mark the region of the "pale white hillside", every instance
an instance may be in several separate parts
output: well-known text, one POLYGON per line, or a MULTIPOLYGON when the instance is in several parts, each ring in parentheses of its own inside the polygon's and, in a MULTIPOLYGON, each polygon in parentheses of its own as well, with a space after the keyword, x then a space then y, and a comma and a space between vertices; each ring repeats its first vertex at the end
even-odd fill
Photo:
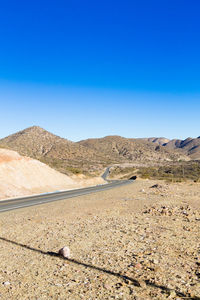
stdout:
POLYGON ((95 184, 102 183, 103 180, 99 178, 90 181, 74 177, 72 179, 68 176, 58 172, 46 165, 36 160, 26 157, 20 156, 17 152, 5 149, 0 149, 0 199, 3 199, 11 197, 17 197, 39 193, 52 192, 58 190, 64 190, 82 187, 95 184))

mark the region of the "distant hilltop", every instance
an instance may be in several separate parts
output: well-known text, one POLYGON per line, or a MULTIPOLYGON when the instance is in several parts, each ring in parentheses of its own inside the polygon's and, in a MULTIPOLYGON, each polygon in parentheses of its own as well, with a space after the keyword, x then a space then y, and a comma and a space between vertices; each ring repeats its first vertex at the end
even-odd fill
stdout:
POLYGON ((200 136, 196 138, 190 138, 190 137, 184 140, 177 139, 169 140, 168 140, 164 138, 152 138, 147 140, 152 140, 152 142, 157 143, 163 146, 167 149, 169 149, 173 150, 180 149, 181 151, 192 159, 196 159, 199 160, 200 158, 200 136))

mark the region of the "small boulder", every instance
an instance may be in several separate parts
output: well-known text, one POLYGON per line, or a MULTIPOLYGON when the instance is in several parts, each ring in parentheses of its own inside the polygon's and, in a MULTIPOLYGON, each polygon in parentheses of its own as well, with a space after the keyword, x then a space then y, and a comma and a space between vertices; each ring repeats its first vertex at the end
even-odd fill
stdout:
POLYGON ((58 254, 63 257, 66 258, 70 258, 70 249, 67 247, 65 246, 59 250, 58 254))

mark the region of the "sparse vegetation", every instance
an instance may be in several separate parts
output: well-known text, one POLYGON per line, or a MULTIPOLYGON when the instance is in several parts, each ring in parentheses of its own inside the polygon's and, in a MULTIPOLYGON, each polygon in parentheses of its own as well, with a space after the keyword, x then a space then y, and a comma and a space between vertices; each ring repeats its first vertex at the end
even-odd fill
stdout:
POLYGON ((118 178, 122 179, 127 179, 129 178, 133 175, 135 175, 137 169, 134 167, 127 167, 115 166, 117 167, 113 167, 110 171, 110 178, 120 177, 118 178))
POLYGON ((83 173, 83 170, 82 170, 78 168, 70 167, 65 168, 68 169, 66 170, 74 174, 79 174, 83 173))
MULTIPOLYGON (((163 146, 169 141, 165 139, 130 139, 117 136, 108 136, 104 138, 86 140, 75 143, 55 135, 37 126, 33 126, 22 131, 18 132, 0 140, 0 147, 5 148, 19 152, 19 154, 28 156, 32 158, 37 159, 60 172, 68 175, 81 173, 87 175, 94 176, 107 166, 111 166, 115 164, 130 164, 137 167, 125 167, 114 168, 111 173, 111 178, 116 176, 123 179, 129 178, 136 174, 136 168, 138 169, 137 172, 142 178, 157 178, 178 181, 189 179, 199 181, 199 176, 198 169, 194 162, 190 170, 190 163, 185 163, 189 157, 179 151, 163 146)), ((198 145, 199 140, 194 142, 198 145)))
POLYGON ((112 168, 111 171, 110 178, 114 178, 127 179, 134 175, 138 175, 140 177, 144 179, 153 179, 166 180, 172 182, 180 182, 188 180, 191 180, 195 182, 199 182, 200 180, 200 161, 189 161, 187 162, 181 161, 178 162, 169 164, 161 166, 137 167, 139 168, 132 167, 128 167, 118 166, 112 168))
POLYGON ((166 181, 179 182, 188 180, 192 180, 197 183, 200 179, 200 161, 190 161, 188 162, 181 162, 174 164, 159 167, 155 167, 141 168, 138 171, 138 175, 142 176, 140 177, 142 178, 168 180, 166 181))
POLYGON ((32 158, 37 159, 55 169, 58 171, 68 175, 73 174, 79 174, 81 173, 86 175, 90 174, 91 175, 95 174, 98 170, 102 170, 106 166, 115 162, 114 159, 104 156, 104 154, 89 148, 62 138, 51 133, 37 126, 33 126, 17 133, 0 140, 0 147, 5 148, 16 151, 22 155, 28 156, 32 158))

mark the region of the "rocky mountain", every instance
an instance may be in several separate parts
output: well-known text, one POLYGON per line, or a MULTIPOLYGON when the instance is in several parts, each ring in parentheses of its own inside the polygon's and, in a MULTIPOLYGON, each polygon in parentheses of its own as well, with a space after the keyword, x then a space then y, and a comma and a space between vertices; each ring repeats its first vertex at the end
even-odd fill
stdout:
POLYGON ((188 155, 191 159, 200 159, 200 137, 196 138, 188 138, 184 140, 173 140, 166 144, 165 147, 169 149, 170 148, 176 149, 180 149, 182 150, 184 154, 188 155))
POLYGON ((18 132, 0 140, 0 147, 9 149, 17 151, 19 154, 31 157, 32 158, 37 159, 45 163, 63 173, 67 174, 74 173, 85 172, 89 169, 91 171, 96 169, 101 168, 105 165, 110 162, 101 154, 97 151, 73 142, 55 135, 47 131, 42 128, 37 126, 34 126, 18 132))
POLYGON ((195 160, 199 160, 200 158, 200 137, 196 138, 193 138, 189 137, 188 139, 182 140, 178 139, 168 140, 164 138, 151 138, 147 139, 147 140, 157 144, 161 145, 167 149, 172 150, 178 150, 183 153, 183 154, 188 156, 190 158, 195 160))
POLYGON ((145 138, 140 140, 142 140, 150 142, 156 143, 160 145, 163 145, 169 142, 170 140, 166 138, 162 137, 158 138, 154 137, 150 138, 145 138))
POLYGON ((81 145, 96 151, 99 151, 105 155, 112 157, 112 158, 121 162, 133 162, 144 163, 168 161, 172 161, 180 159, 180 154, 173 151, 167 149, 163 146, 156 143, 153 143, 147 139, 134 139, 126 138, 119 136, 107 136, 107 137, 96 139, 89 139, 78 142, 81 145))
MULTIPOLYGON (((16 151, 21 155, 25 155, 38 160, 63 173, 69 175, 73 173, 88 173, 93 174, 100 171, 106 166, 115 164, 128 163, 134 164, 140 166, 156 165, 180 160, 180 159, 187 160, 188 151, 179 151, 177 145, 182 143, 177 141, 170 141, 164 138, 134 139, 130 138, 126 138, 119 136, 108 136, 103 138, 89 139, 78 142, 73 142, 55 135, 38 126, 34 126, 18 132, 0 140, 0 147, 16 151)), ((190 149, 190 155, 192 155, 192 151, 196 151, 193 144, 193 149, 190 149)), ((187 143, 185 142, 185 148, 187 143)))

